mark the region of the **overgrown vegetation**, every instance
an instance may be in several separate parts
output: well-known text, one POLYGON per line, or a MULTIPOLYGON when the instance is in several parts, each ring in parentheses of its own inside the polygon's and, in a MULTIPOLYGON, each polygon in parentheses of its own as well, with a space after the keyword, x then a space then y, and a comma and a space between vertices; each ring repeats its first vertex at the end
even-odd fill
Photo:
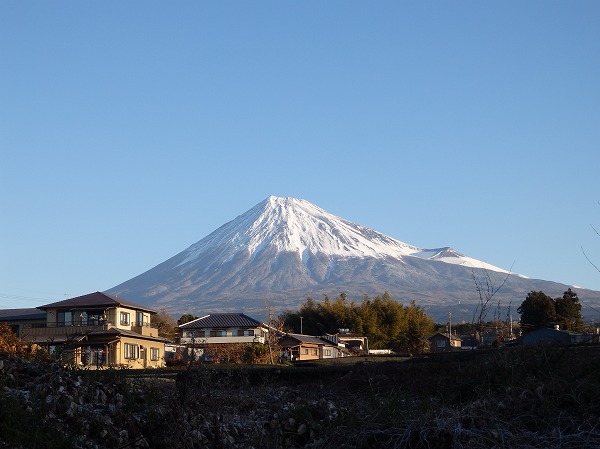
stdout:
MULTIPOLYGON (((0 326, 0 448, 155 448, 159 449, 236 448, 276 449, 283 448, 374 448, 438 449, 469 448, 526 449, 553 448, 579 449, 600 447, 600 346, 544 347, 444 353, 415 358, 392 358, 360 357, 314 362, 292 366, 248 365, 199 365, 179 370, 69 370, 20 341, 6 326, 0 326)), ((266 356, 262 344, 239 353, 240 362, 256 362, 266 356)))
POLYGON ((258 449, 297 448, 485 448, 512 449, 600 447, 600 392, 597 374, 600 370, 600 347, 571 347, 448 353, 436 357, 404 359, 355 358, 351 364, 348 360, 291 367, 212 365, 174 372, 112 371, 65 371, 50 361, 35 362, 3 355, 0 371, 0 447, 21 448, 57 447, 62 448, 254 448, 258 449))

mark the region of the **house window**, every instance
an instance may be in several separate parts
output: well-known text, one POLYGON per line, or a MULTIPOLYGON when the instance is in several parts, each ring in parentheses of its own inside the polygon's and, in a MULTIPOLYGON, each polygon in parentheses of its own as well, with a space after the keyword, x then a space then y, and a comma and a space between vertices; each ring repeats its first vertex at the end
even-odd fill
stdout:
POLYGON ((90 311, 88 314, 88 325, 96 325, 100 324, 103 320, 103 312, 99 311, 90 311))
POLYGON ((437 340, 436 342, 436 346, 439 348, 445 348, 446 346, 446 341, 444 340, 437 340))
POLYGON ((254 330, 243 330, 241 329, 237 331, 237 335, 240 336, 254 336, 254 330))
POLYGON ((124 358, 127 359, 138 359, 139 357, 139 346, 134 344, 125 343, 124 346, 124 358))
POLYGON ((308 348, 302 348, 302 354, 304 355, 308 355, 308 348))
POLYGON ((160 349, 151 347, 150 350, 150 360, 153 361, 158 361, 159 359, 159 350, 160 349))
POLYGON ((136 314, 136 326, 143 326, 144 324, 144 316, 143 312, 137 311, 136 314))
POLYGON ((312 350, 312 355, 316 356, 317 354, 318 356, 318 349, 314 348, 312 350))
POLYGON ((57 312, 57 325, 60 326, 69 326, 73 324, 73 316, 71 311, 61 311, 57 312))
POLYGON ((331 349, 326 349, 325 351, 325 355, 327 356, 331 356, 332 354, 332 353, 331 349))
POLYGON ((227 336, 227 331, 225 330, 211 330, 210 333, 210 337, 223 337, 227 336))
POLYGON ((192 338, 205 337, 205 331, 186 331, 184 335, 187 338, 192 338))
POLYGON ((123 325, 129 325, 130 323, 130 314, 126 312, 120 312, 120 324, 123 325))

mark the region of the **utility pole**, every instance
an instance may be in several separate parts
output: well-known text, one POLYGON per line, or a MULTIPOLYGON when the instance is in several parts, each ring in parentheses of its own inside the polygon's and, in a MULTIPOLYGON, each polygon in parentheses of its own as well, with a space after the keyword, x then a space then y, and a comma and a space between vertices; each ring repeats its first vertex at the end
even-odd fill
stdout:
POLYGON ((303 318, 304 317, 300 316, 300 334, 303 335, 303 318))

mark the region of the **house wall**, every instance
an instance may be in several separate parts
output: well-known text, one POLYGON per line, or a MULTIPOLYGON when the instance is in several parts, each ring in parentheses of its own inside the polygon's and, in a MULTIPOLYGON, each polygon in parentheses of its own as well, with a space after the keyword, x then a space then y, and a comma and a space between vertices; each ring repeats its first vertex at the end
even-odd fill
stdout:
POLYGON ((547 344, 566 345, 582 343, 590 341, 592 340, 584 334, 573 333, 552 329, 539 329, 526 334, 523 337, 523 345, 528 346, 547 344))
POLYGON ((156 368, 164 366, 164 360, 165 352, 164 343, 159 341, 146 340, 129 337, 121 337, 120 341, 116 344, 115 359, 114 363, 127 366, 136 369, 152 367, 156 368), (153 353, 152 349, 155 349, 154 353, 157 357, 157 360, 152 360, 153 353), (133 348, 133 352, 129 351, 129 355, 125 352, 133 348), (126 345, 129 345, 127 349, 126 345))
POLYGON ((446 335, 440 334, 439 333, 427 339, 430 343, 430 352, 442 352, 456 350, 460 349, 462 343, 460 339, 456 338, 450 338, 446 335))
POLYGON ((49 309, 51 310, 47 310, 46 319, 46 324, 48 327, 53 326, 55 326, 57 321, 57 317, 56 310, 54 309, 49 309))
POLYGON ((1 320, 9 326, 10 326, 18 337, 21 338, 29 336, 31 328, 37 325, 45 325, 47 321, 43 320, 1 320))
POLYGON ((297 360, 317 360, 321 358, 320 349, 318 345, 314 344, 303 343, 299 345, 298 356, 297 360))
POLYGON ((450 340, 446 337, 438 335, 430 339, 431 344, 430 348, 430 352, 445 352, 451 350, 450 344, 450 340))
POLYGON ((338 358, 339 355, 337 346, 335 347, 327 345, 324 345, 320 347, 320 357, 321 359, 325 359, 338 358))
POLYGON ((234 327, 236 328, 218 329, 209 328, 201 329, 184 329, 183 334, 180 340, 180 344, 220 344, 243 343, 251 343, 255 342, 260 343, 265 343, 266 340, 267 330, 261 327, 253 328, 244 328, 234 327), (237 331, 253 331, 254 335, 239 336, 237 331), (222 333, 226 334, 222 336, 211 336, 211 331, 222 333))

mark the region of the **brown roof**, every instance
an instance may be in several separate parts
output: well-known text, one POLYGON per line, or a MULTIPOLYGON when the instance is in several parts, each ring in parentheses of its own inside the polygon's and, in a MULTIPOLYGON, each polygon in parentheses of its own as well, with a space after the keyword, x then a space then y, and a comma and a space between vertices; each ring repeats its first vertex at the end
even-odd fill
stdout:
POLYGON ((25 340, 41 344, 62 343, 69 341, 72 342, 79 342, 85 339, 90 343, 98 344, 101 343, 108 343, 116 341, 122 336, 130 337, 150 341, 154 341, 159 343, 163 343, 167 340, 162 337, 145 336, 135 332, 127 330, 114 328, 107 329, 109 330, 81 333, 74 333, 66 335, 43 335, 32 337, 28 336, 24 337, 25 340))
POLYGON ((38 307, 38 308, 43 310, 52 309, 68 309, 77 308, 100 307, 112 307, 123 306, 152 313, 156 313, 155 311, 135 303, 110 295, 100 292, 96 292, 48 304, 38 307))
POLYGON ((134 338, 159 342, 164 342, 167 340, 162 337, 145 336, 135 332, 127 330, 114 328, 111 328, 105 331, 90 332, 85 335, 89 341, 105 340, 104 339, 108 340, 113 341, 117 339, 121 336, 131 337, 134 338))

